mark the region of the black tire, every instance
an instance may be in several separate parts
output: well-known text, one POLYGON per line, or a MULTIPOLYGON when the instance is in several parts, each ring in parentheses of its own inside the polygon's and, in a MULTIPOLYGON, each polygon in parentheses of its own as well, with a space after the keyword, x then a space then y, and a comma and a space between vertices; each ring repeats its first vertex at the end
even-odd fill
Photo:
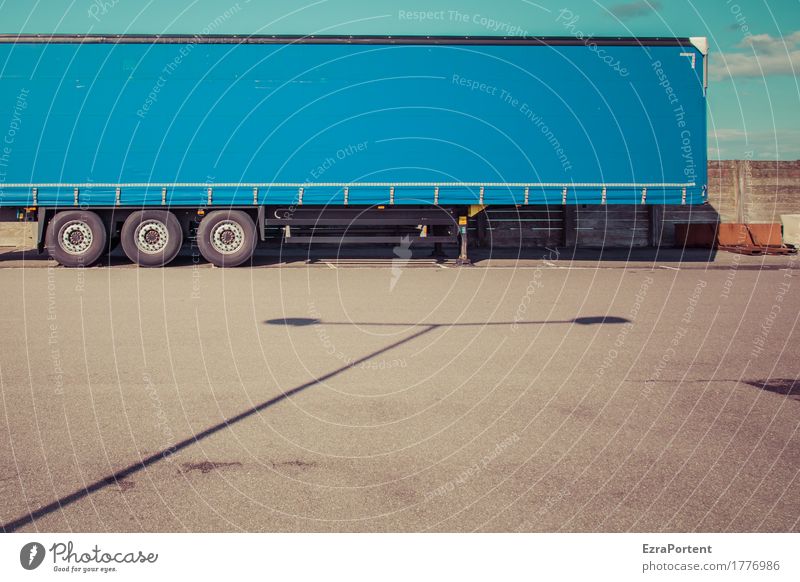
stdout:
POLYGON ((160 267, 168 264, 177 256, 183 243, 183 232, 178 220, 172 212, 163 210, 143 210, 132 213, 125 221, 121 230, 120 238, 123 249, 127 257, 132 261, 142 267, 160 267))
POLYGON ((253 220, 246 212, 235 210, 221 210, 211 212, 202 219, 197 230, 197 245, 200 252, 207 261, 218 267, 235 267, 251 259, 257 243, 256 227, 253 220))
POLYGON ((107 247, 107 232, 104 224, 98 215, 93 212, 82 210, 73 210, 58 212, 49 222, 46 234, 46 244, 49 256, 64 267, 88 267, 94 264, 103 254, 107 247))

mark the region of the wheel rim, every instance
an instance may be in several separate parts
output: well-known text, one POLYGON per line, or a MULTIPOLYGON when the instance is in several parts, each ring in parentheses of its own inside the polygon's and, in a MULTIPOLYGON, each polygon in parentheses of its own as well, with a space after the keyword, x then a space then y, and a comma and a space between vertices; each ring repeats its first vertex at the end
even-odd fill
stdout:
POLYGON ((78 220, 74 220, 68 222, 62 226, 59 232, 59 242, 62 249, 66 252, 72 255, 80 255, 84 253, 91 247, 93 239, 93 235, 91 227, 86 222, 78 220))
POLYGON ((210 237, 211 243, 215 250, 223 254, 231 254, 236 252, 243 247, 245 239, 245 233, 241 225, 234 221, 230 220, 225 220, 214 226, 211 232, 210 237))
POLYGON ((163 222, 156 220, 148 220, 139 224, 134 233, 134 238, 137 249, 141 252, 147 254, 156 254, 164 251, 169 241, 169 232, 167 227, 163 222))

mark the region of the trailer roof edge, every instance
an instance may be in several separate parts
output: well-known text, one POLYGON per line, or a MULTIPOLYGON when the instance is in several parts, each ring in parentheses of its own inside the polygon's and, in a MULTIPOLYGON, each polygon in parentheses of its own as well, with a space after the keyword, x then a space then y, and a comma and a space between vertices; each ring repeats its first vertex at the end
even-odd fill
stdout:
POLYGON ((57 43, 61 44, 82 43, 88 44, 183 43, 212 44, 286 44, 290 43, 307 44, 463 44, 486 45, 585 45, 589 44, 631 46, 696 46, 697 37, 590 37, 582 38, 559 36, 439 36, 385 35, 203 35, 181 34, 160 35, 154 34, 0 34, 0 43, 57 43))

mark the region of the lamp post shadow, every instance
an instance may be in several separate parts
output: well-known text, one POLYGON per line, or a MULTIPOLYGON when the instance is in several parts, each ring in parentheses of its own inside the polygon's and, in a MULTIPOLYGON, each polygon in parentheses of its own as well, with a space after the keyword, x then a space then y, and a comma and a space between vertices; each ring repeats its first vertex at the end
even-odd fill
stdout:
POLYGON ((324 324, 337 326, 422 327, 419 331, 377 350, 321 376, 287 390, 276 396, 192 435, 111 474, 95 481, 86 486, 4 524, 0 528, 5 532, 13 532, 47 515, 63 509, 108 486, 119 485, 120 481, 153 465, 190 446, 312 387, 325 382, 371 359, 417 339, 435 330, 449 327, 492 326, 564 324, 591 325, 619 324, 628 323, 628 319, 612 316, 590 316, 564 320, 504 322, 470 322, 417 324, 401 323, 380 323, 326 322, 312 318, 281 318, 268 320, 263 323, 269 325, 293 327, 304 327, 324 324))

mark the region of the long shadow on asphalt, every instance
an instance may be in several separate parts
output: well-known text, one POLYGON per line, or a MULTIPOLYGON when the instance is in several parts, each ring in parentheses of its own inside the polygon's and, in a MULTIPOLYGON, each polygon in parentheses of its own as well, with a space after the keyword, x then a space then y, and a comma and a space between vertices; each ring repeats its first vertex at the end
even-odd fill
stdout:
MULTIPOLYGON (((449 324, 424 324, 424 328, 413 334, 317 378, 302 384, 193 435, 112 474, 97 480, 85 487, 58 499, 27 514, 2 525, 3 532, 12 532, 32 523, 40 518, 66 507, 108 486, 119 485, 122 480, 188 447, 289 398, 311 387, 324 382, 375 357, 421 337, 437 329, 451 327, 498 325, 534 325, 557 324, 600 325, 629 323, 628 319, 611 316, 591 316, 564 320, 538 321, 461 323, 449 324)), ((299 327, 322 324, 320 320, 308 318, 282 318, 264 321, 268 325, 277 325, 299 327)), ((409 324, 378 323, 324 322, 325 325, 347 325, 406 326, 409 324)))

